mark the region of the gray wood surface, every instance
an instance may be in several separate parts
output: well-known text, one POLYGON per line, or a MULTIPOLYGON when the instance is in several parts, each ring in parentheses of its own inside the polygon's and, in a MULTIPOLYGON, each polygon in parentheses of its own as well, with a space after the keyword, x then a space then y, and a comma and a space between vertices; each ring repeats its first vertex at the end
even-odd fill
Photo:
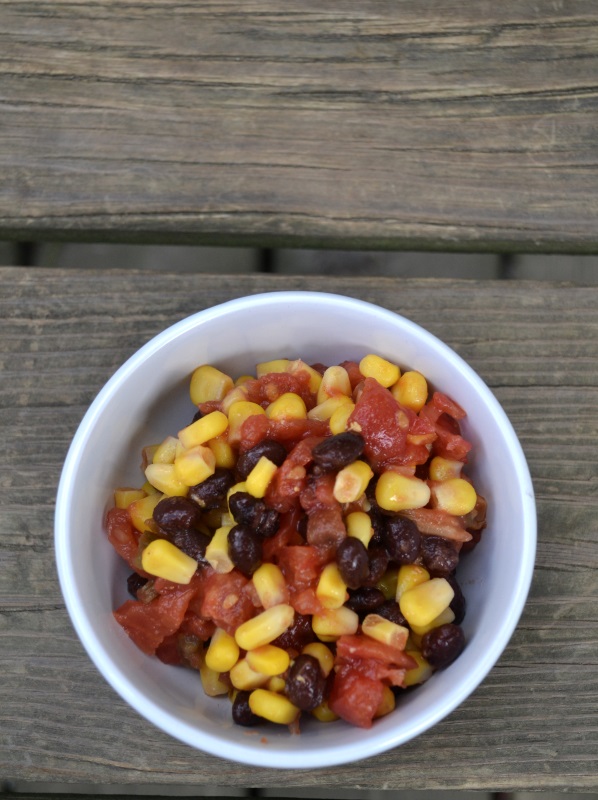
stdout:
POLYGON ((549 283, 183 275, 108 271, 94 272, 0 268, 0 272, 0 656, 0 788, 3 781, 70 783, 101 786, 151 785, 154 792, 209 785, 268 787, 322 786, 400 789, 527 789, 598 790, 598 542, 596 441, 598 434, 598 288, 549 283), (200 754, 157 731, 126 706, 104 682, 82 650, 67 618, 53 565, 52 518, 56 486, 69 442, 90 401, 115 369, 142 344, 166 326, 195 311, 236 296, 283 288, 326 290, 363 298, 401 313, 422 324, 455 348, 487 381, 509 414, 527 455, 538 499, 539 541, 535 578, 524 616, 501 660, 474 695, 437 727, 396 750, 354 765, 297 773, 225 765, 217 758, 200 754))
POLYGON ((318 246, 598 252, 597 214, 598 114, 598 7, 594 0, 477 0, 429 0, 422 2, 287 0, 218 0, 208 3, 157 2, 5 0, 0 29, 0 237, 77 238, 318 246))

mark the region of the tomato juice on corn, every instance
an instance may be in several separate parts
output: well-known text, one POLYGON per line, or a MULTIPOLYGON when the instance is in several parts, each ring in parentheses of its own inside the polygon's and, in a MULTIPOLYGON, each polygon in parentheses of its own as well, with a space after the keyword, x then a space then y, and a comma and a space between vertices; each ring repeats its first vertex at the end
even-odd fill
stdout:
POLYGON ((340 719, 365 728, 394 709, 401 692, 424 681, 456 660, 465 645, 461 624, 466 604, 455 574, 461 553, 475 546, 485 525, 486 504, 467 475, 467 458, 472 445, 462 436, 459 422, 466 412, 442 392, 430 392, 425 377, 371 353, 360 361, 327 366, 282 358, 257 365, 255 376, 231 377, 211 365, 200 365, 191 378, 190 395, 196 411, 178 432, 143 450, 144 485, 118 488, 106 521, 109 540, 132 570, 127 583, 131 597, 113 615, 140 650, 167 663, 197 670, 207 695, 231 697, 233 720, 243 726, 268 720, 297 730, 300 717, 308 715, 324 722, 340 719))

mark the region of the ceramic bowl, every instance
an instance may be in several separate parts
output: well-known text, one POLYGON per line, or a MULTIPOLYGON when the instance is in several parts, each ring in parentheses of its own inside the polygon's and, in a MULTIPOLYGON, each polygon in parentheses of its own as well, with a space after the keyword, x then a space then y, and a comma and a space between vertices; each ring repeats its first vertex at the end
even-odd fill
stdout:
POLYGON ((304 292, 276 292, 240 298, 195 314, 170 327, 146 344, 113 375, 93 402, 76 433, 65 462, 58 493, 55 520, 55 546, 60 582, 69 614, 84 647, 104 678, 140 715, 175 738, 207 753, 255 766, 286 768, 316 768, 357 761, 406 743, 446 717, 474 691, 496 663, 518 623, 530 585, 535 557, 536 525, 534 494, 524 454, 507 416, 485 383, 451 348, 410 320, 368 303, 338 295, 304 292), (467 410, 462 432, 475 445, 468 471, 489 505, 487 528, 478 547, 462 558, 458 573, 469 608, 463 624, 467 645, 458 660, 420 687, 405 694, 394 712, 376 721, 370 730, 357 729, 340 720, 325 724, 309 719, 298 737, 285 728, 266 723, 256 736, 231 722, 230 701, 205 697, 196 672, 166 665, 140 652, 113 619, 112 611, 127 599, 126 578, 129 571, 113 550, 103 531, 103 520, 118 485, 140 485, 140 448, 175 433, 190 421, 189 376, 197 365, 210 362, 234 376, 252 372, 256 363, 282 356, 332 364, 373 353, 422 372, 434 387, 446 393, 467 410))

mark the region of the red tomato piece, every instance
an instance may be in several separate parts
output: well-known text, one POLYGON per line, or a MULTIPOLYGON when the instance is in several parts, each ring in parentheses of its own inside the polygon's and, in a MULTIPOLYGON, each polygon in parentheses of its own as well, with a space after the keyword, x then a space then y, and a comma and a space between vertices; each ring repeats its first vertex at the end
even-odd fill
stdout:
POLYGON ((315 405, 313 393, 309 390, 310 375, 305 371, 299 371, 295 373, 269 373, 255 380, 247 381, 244 385, 249 401, 265 406, 272 402, 285 393, 291 392, 301 396, 309 410, 315 405))
POLYGON ((372 726, 374 716, 382 700, 384 689, 383 683, 379 680, 372 679, 348 666, 341 666, 336 673, 328 701, 330 709, 340 717, 351 724, 364 728, 368 728, 372 726))
POLYGON ((388 666, 399 667, 403 669, 410 669, 416 667, 416 663, 408 654, 401 650, 362 634, 342 635, 336 642, 336 650, 338 663, 349 664, 356 666, 363 660, 373 660, 388 666))
POLYGON ((132 569, 145 577, 149 577, 149 575, 140 569, 139 551, 138 544, 139 535, 132 523, 128 511, 124 509, 111 508, 107 513, 106 518, 107 535, 109 540, 116 551, 128 564, 132 569))
POLYGON ((286 446, 293 445, 308 437, 323 437, 329 433, 328 423, 325 421, 310 419, 281 419, 281 420, 269 420, 269 437, 278 441, 286 446))
POLYGON ((339 366, 343 367, 347 371, 349 378, 352 390, 356 389, 356 386, 364 380, 364 376, 360 371, 359 366, 357 362, 351 361, 343 361, 339 366))
POLYGON ((181 625, 190 602, 197 588, 193 585, 168 584, 157 598, 148 603, 131 600, 127 601, 113 613, 115 618, 138 647, 146 654, 153 654, 166 637, 175 633, 181 625))
POLYGON ((317 547, 307 545, 289 546, 281 548, 278 555, 278 564, 288 585, 297 592, 307 588, 315 587, 323 567, 322 556, 317 547))
POLYGON ((255 615, 256 610, 250 596, 243 591, 249 580, 234 568, 230 573, 212 573, 204 582, 204 597, 201 607, 201 616, 205 618, 211 618, 216 625, 232 635, 238 626, 255 615))
POLYGON ((305 489, 301 492, 300 501, 302 508, 309 513, 317 509, 328 507, 335 507, 339 505, 334 497, 333 492, 336 477, 336 473, 327 473, 308 480, 305 489))
POLYGON ((416 525, 421 533, 439 536, 449 539, 457 543, 468 542, 471 538, 471 534, 465 529, 462 517, 456 517, 441 509, 423 508, 418 509, 411 509, 400 512, 406 517, 412 520, 416 525))
POLYGON ((298 592, 291 592, 290 603, 295 610, 300 614, 305 615, 310 615, 322 613, 323 607, 317 596, 314 588, 309 587, 298 592))
POLYGON ((336 502, 335 506, 328 507, 312 510, 308 516, 307 533, 306 537, 309 544, 324 548, 329 548, 337 545, 346 538, 347 534, 340 504, 336 502))
POLYGON ((263 544, 263 561, 267 562, 276 561, 278 552, 288 545, 300 545, 304 542, 297 529, 299 522, 304 515, 301 509, 297 508, 281 515, 279 529, 273 537, 264 539, 263 544))
POLYGON ((155 654, 160 661, 167 664, 175 666, 180 666, 183 662, 178 646, 178 633, 176 633, 166 637, 160 645, 156 649, 155 654))
POLYGON ((312 449, 320 439, 310 437, 301 441, 294 446, 281 466, 276 472, 268 487, 265 499, 268 506, 284 513, 298 507, 300 495, 306 484, 306 467, 312 460, 312 449))
POLYGON ((246 451, 258 444, 269 435, 269 420, 265 415, 259 414, 254 414, 246 419, 242 424, 240 429, 239 450, 241 453, 246 451))
POLYGON ((365 442, 364 454, 375 470, 386 464, 403 458, 409 425, 409 418, 389 391, 372 378, 366 378, 363 384, 363 388, 354 410, 349 418, 349 425, 356 423, 365 442))

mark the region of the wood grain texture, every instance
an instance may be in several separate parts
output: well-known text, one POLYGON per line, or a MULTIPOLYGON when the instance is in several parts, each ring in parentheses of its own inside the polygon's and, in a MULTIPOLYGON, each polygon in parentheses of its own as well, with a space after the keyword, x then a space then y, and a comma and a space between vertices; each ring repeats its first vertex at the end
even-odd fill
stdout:
POLYGON ((128 356, 166 326, 195 311, 240 295, 278 289, 326 290, 359 297, 401 313, 423 325, 456 349, 486 380, 509 414, 528 458, 539 506, 539 542, 534 583, 524 615, 503 657, 475 693, 446 720, 416 740, 386 754, 353 765, 298 773, 226 765, 226 783, 231 786, 275 787, 344 786, 353 788, 502 790, 523 789, 598 791, 598 538, 596 442, 598 435, 598 289, 568 285, 465 281, 182 275, 147 273, 0 269, 0 367, 0 676, 0 779, 22 782, 45 781, 109 786, 152 785, 155 789, 223 784, 221 760, 198 753, 157 731, 126 706, 99 675, 81 648, 66 615, 53 564, 52 517, 55 492, 64 456, 81 417, 103 383, 128 356))
POLYGON ((0 31, 0 237, 78 238, 374 248, 413 248, 598 252, 596 218, 598 211, 598 8, 594 0, 414 1, 294 0, 215 0, 209 3, 41 0, 5 0, 0 31))

